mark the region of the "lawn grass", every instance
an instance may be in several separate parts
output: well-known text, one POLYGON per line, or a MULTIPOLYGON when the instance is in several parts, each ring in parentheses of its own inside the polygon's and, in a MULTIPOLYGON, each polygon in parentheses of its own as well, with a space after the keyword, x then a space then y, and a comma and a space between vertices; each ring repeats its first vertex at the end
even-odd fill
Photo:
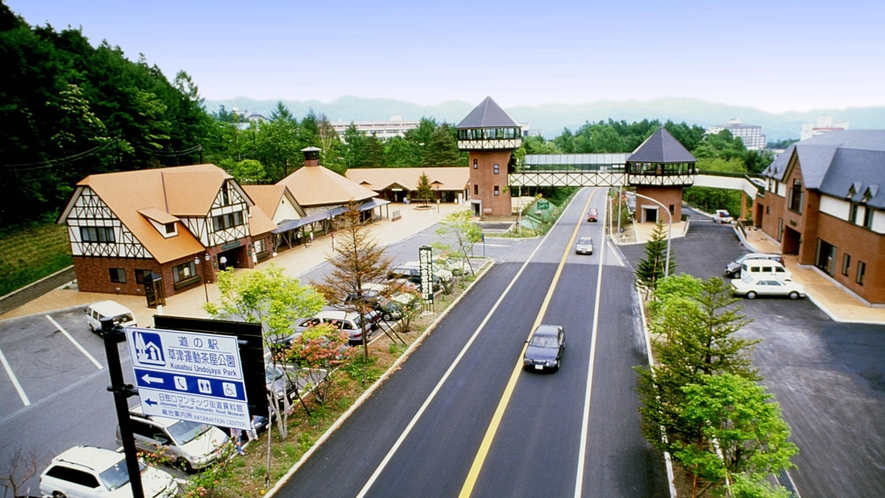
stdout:
POLYGON ((0 296, 7 294, 67 267, 72 264, 71 248, 65 226, 52 223, 13 231, 5 233, 0 238, 0 296))

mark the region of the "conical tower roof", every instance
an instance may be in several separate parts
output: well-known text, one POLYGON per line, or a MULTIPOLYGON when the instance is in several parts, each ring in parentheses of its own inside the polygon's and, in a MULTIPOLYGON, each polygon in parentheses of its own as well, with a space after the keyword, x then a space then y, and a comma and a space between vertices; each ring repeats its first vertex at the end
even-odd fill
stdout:
POLYGON ((458 129, 483 128, 502 128, 519 127, 520 125, 490 97, 487 97, 462 120, 456 127, 458 129))
POLYGON ((674 163, 693 163, 698 160, 662 126, 657 130, 639 146, 627 160, 627 162, 636 163, 669 164, 674 163))

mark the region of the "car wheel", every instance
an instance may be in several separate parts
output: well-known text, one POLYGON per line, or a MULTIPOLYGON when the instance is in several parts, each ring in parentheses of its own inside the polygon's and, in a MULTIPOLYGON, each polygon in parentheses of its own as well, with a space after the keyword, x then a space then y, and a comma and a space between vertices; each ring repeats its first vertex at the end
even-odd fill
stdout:
POLYGON ((382 315, 382 319, 385 321, 391 321, 391 317, 390 313, 385 313, 382 315))
POLYGON ((754 291, 749 291, 746 295, 747 298, 750 299, 754 299, 757 297, 757 293, 754 291))
POLYGON ((793 291, 789 293, 789 298, 793 300, 797 299, 799 296, 798 292, 794 291, 793 291))
POLYGON ((66 498, 66 495, 63 493, 59 491, 56 491, 52 493, 52 497, 55 498, 66 498))

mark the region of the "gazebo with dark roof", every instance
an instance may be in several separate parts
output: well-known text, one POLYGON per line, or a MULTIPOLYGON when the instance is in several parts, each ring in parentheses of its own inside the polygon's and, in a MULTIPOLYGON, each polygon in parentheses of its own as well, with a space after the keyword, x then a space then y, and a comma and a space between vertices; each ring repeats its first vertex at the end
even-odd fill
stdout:
MULTIPOLYGON (((650 136, 626 159, 627 184, 635 187, 638 194, 652 198, 667 206, 674 220, 681 220, 681 204, 683 187, 693 185, 696 172, 696 158, 662 126, 650 136)), ((657 221, 659 205, 645 203, 634 213, 638 222, 657 221)))

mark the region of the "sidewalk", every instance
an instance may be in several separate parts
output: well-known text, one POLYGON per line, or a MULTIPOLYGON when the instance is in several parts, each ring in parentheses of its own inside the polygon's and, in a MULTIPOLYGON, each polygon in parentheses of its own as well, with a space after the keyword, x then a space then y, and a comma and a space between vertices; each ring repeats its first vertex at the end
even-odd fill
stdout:
MULTIPOLYGON (((153 316, 159 314, 203 318, 209 317, 202 307, 206 301, 218 301, 220 294, 217 286, 213 283, 191 289, 167 298, 166 305, 160 309, 148 308, 143 296, 79 292, 72 281, 22 306, 0 315, 0 320, 45 313, 52 311, 85 306, 90 303, 103 300, 114 300, 133 310, 140 326, 153 325, 153 316)), ((439 222, 448 214, 470 208, 463 204, 449 204, 433 205, 428 209, 420 209, 420 204, 390 203, 389 208, 390 218, 384 218, 370 224, 369 229, 379 247, 403 240, 439 222), (394 211, 399 211, 401 218, 391 222, 394 211)), ((333 252, 331 236, 318 238, 309 246, 304 245, 289 249, 257 265, 256 269, 263 269, 272 264, 284 269, 285 274, 297 277, 325 262, 333 252)))

